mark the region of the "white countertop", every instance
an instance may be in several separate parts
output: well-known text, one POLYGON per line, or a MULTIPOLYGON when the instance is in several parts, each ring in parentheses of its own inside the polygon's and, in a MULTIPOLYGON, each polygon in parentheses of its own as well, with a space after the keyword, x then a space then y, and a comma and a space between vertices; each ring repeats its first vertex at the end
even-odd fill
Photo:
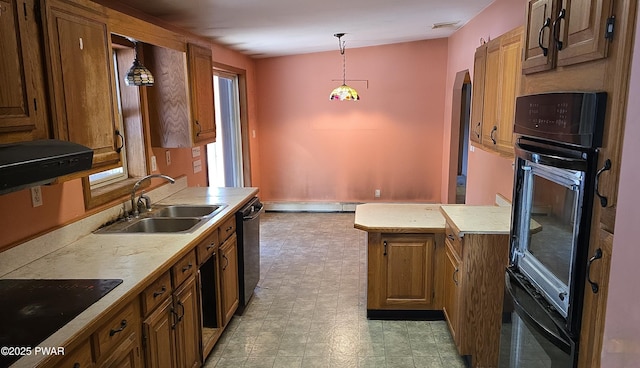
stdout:
POLYGON ((441 213, 439 204, 410 204, 388 203, 369 203, 356 206, 354 227, 369 232, 422 233, 444 233, 445 219, 441 213))
POLYGON ((369 203, 356 206, 354 227, 369 232, 404 233, 444 233, 445 222, 449 222, 460 235, 476 233, 481 234, 508 234, 510 230, 511 206, 485 206, 463 205, 379 203, 369 203))
MULTIPOLYGON (((3 275, 3 279, 77 279, 81 278, 98 279, 108 278, 123 279, 122 283, 40 344, 44 347, 56 347, 61 346, 82 331, 89 324, 97 322, 100 318, 124 301, 134 298, 147 284, 164 272, 196 245, 209 229, 218 225, 236 212, 244 203, 258 193, 258 188, 185 188, 162 200, 157 204, 228 204, 225 208, 192 233, 180 234, 89 234, 77 240, 3 275)), ((35 366, 44 356, 27 356, 16 362, 14 366, 35 366)), ((0 261, 4 254, 0 253, 0 261)))
POLYGON ((441 211, 447 220, 461 237, 465 234, 509 234, 511 221, 511 207, 503 206, 477 206, 455 205, 442 205, 441 211))

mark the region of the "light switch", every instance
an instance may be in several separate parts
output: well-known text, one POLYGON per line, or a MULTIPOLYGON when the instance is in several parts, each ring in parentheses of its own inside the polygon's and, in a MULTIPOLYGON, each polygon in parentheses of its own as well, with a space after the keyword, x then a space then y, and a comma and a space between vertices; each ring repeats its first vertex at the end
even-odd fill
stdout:
POLYGON ((195 158, 200 156, 201 154, 201 149, 198 145, 198 147, 193 147, 192 150, 192 157, 195 158))
POLYGON ((195 160, 197 161, 193 161, 193 170, 194 174, 199 172, 202 171, 202 161, 200 160, 195 160))

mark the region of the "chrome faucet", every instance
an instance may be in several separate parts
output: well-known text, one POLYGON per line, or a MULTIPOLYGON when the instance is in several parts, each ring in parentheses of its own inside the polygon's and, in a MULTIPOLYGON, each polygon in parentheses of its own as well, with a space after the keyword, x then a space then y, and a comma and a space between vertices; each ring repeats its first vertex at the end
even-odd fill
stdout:
POLYGON ((148 196, 145 196, 143 190, 137 202, 135 198, 136 196, 136 191, 142 182, 149 179, 154 178, 162 178, 168 181, 172 184, 175 184, 175 179, 165 175, 159 174, 152 174, 144 177, 138 180, 134 185, 132 189, 131 196, 131 215, 134 217, 138 217, 140 213, 139 210, 138 203, 141 204, 144 199, 145 203, 145 207, 149 210, 151 206, 151 202, 148 196))

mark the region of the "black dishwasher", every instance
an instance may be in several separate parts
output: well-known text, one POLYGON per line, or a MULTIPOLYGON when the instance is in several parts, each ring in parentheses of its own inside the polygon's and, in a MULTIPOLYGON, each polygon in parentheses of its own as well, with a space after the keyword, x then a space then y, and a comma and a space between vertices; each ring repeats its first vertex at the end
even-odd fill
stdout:
POLYGON ((254 197, 241 209, 236 214, 236 223, 238 240, 239 306, 236 314, 242 314, 251 297, 260 278, 260 216, 263 211, 263 206, 258 197, 254 197))

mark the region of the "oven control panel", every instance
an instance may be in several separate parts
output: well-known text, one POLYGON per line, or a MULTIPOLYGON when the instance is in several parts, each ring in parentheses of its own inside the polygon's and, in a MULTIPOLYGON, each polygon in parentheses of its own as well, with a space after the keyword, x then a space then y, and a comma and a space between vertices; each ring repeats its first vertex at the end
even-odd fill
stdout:
POLYGON ((521 96, 516 98, 514 132, 521 135, 591 148, 601 147, 607 96, 606 92, 555 92, 531 95, 521 96))

